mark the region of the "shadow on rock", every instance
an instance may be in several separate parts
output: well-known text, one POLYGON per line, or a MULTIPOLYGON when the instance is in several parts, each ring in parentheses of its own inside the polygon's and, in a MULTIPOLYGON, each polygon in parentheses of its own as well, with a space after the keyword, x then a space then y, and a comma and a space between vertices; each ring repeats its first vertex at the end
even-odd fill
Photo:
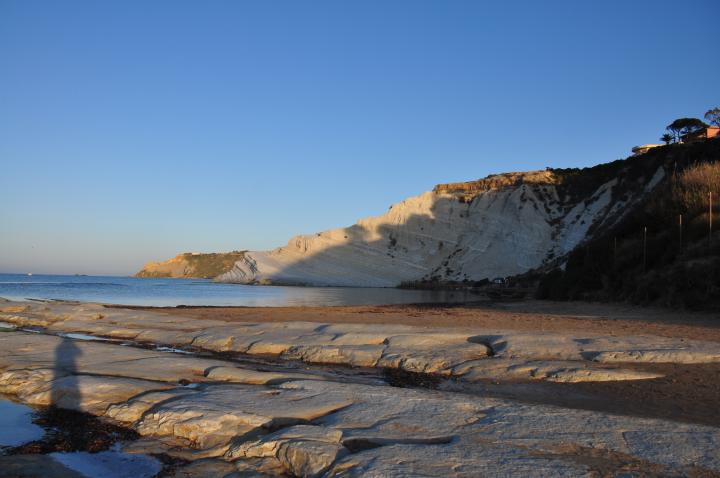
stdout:
POLYGON ((50 403, 50 408, 79 409, 82 399, 77 374, 77 358, 82 355, 82 352, 72 339, 67 338, 63 338, 61 342, 57 347, 55 351, 54 370, 54 378, 52 384, 50 403))

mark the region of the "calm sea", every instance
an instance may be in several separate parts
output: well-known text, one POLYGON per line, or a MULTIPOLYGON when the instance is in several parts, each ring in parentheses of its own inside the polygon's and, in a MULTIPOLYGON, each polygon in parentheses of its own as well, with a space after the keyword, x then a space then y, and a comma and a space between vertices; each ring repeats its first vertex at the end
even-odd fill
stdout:
POLYGON ((128 277, 49 275, 0 274, 0 297, 18 300, 29 299, 57 299, 87 301, 111 304, 165 306, 188 305, 239 306, 316 306, 393 304, 439 302, 461 302, 479 300, 479 296, 467 292, 445 291, 421 291, 384 288, 289 287, 279 286, 252 286, 233 284, 218 284, 208 280, 186 279, 143 279, 128 277))

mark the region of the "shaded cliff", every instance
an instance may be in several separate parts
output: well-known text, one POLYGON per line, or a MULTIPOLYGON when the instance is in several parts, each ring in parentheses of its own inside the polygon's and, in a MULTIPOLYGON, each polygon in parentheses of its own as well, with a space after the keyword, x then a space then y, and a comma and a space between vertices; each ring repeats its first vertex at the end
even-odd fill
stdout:
POLYGON ((716 232, 710 235, 710 221, 709 192, 713 193, 712 219, 717 231, 720 215, 720 138, 689 144, 676 144, 654 149, 640 157, 650 163, 660 163, 670 173, 658 186, 611 228, 599 231, 571 253, 528 274, 519 280, 540 281, 536 297, 558 300, 588 299, 597 300, 627 300, 638 303, 691 308, 720 309, 720 237, 716 232))
POLYGON ((204 268, 201 276, 189 264, 193 259, 184 254, 166 263, 147 265, 141 276, 184 276, 215 277, 216 281, 252 284, 391 287, 406 283, 458 283, 518 275, 534 270, 537 276, 566 265, 578 247, 606 238, 620 227, 628 227, 656 190, 668 187, 669 179, 678 170, 696 162, 707 162, 717 157, 717 140, 700 143, 659 147, 642 155, 588 168, 553 169, 492 175, 475 181, 438 185, 433 190, 394 204, 385 214, 360 220, 353 226, 293 237, 285 246, 269 251, 249 251, 209 262, 217 266, 204 268))
POLYGON ((242 258, 244 253, 239 251, 224 253, 182 253, 173 258, 166 261, 158 262, 148 262, 141 271, 136 274, 136 277, 173 278, 214 278, 232 269, 235 263, 242 258))

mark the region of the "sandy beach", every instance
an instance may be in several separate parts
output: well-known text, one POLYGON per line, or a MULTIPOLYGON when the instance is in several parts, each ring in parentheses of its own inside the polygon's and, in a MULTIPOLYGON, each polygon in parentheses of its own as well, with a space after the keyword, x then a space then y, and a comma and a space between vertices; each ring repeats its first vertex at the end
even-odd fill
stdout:
POLYGON ((468 306, 437 305, 429 304, 377 306, 295 307, 131 307, 131 309, 146 310, 199 319, 221 319, 227 321, 250 322, 281 322, 298 321, 331 323, 407 325, 434 328, 496 328, 521 331, 546 331, 602 333, 618 335, 644 334, 720 342, 720 313, 674 310, 620 304, 579 302, 561 302, 526 300, 515 302, 478 302, 468 306))

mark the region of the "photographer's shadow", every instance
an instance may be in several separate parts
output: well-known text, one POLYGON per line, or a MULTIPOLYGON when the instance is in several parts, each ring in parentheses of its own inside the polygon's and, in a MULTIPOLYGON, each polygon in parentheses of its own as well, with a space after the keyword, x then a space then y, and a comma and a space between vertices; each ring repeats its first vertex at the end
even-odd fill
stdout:
POLYGON ((80 410, 80 406, 82 397, 78 381, 77 370, 77 358, 82 355, 82 352, 72 339, 63 337, 61 343, 55 348, 54 374, 49 405, 53 409, 67 409, 80 410))

